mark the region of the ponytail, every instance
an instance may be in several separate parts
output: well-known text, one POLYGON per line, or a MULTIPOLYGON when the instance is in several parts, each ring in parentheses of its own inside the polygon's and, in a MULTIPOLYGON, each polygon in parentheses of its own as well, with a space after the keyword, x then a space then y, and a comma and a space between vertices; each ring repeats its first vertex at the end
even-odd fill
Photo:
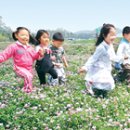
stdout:
POLYGON ((114 25, 110 24, 103 24, 103 27, 101 29, 100 34, 97 40, 95 45, 97 46, 100 45, 104 40, 106 36, 107 38, 107 36, 109 33, 111 28, 115 28, 114 25))

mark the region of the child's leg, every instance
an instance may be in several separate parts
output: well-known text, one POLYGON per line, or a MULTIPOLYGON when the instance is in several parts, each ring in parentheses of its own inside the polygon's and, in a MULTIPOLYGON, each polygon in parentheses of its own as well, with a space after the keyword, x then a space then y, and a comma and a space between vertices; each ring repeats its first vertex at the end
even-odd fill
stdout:
POLYGON ((42 72, 37 72, 40 82, 40 85, 45 84, 46 84, 46 74, 42 72))
POLYGON ((30 91, 31 93, 32 89, 32 81, 33 77, 32 73, 28 70, 24 68, 20 68, 15 71, 17 75, 23 78, 24 80, 24 89, 26 92, 30 91))
POLYGON ((85 86, 86 84, 87 91, 90 95, 94 96, 93 85, 93 83, 89 81, 86 81, 85 86))
POLYGON ((53 79, 57 79, 58 77, 58 75, 55 69, 53 68, 51 68, 48 72, 52 77, 53 79))
POLYGON ((126 80, 129 85, 130 85, 130 65, 124 65, 123 67, 124 71, 123 72, 123 76, 126 80))
POLYGON ((56 71, 58 75, 59 83, 61 85, 65 85, 66 80, 66 76, 65 73, 64 68, 55 68, 56 71))
POLYGON ((48 82, 50 82, 52 86, 54 86, 58 85, 58 75, 55 69, 53 68, 52 68, 47 72, 52 76, 51 81, 48 82))

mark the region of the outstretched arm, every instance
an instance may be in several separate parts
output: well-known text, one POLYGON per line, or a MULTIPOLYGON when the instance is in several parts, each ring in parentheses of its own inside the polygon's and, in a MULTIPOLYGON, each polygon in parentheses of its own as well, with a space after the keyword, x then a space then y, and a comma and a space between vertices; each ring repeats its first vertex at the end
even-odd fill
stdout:
POLYGON ((4 51, 0 53, 0 63, 4 62, 5 61, 13 56, 14 50, 13 45, 11 45, 7 47, 4 51))
POLYGON ((65 56, 62 57, 63 61, 63 62, 66 68, 68 67, 68 63, 65 56))

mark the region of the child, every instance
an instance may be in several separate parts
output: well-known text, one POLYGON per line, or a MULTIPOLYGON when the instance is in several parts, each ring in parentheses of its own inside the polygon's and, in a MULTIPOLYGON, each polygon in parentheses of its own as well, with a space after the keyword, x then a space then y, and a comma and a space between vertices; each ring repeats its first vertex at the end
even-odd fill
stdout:
POLYGON ((102 95, 104 98, 106 95, 108 90, 110 90, 114 89, 115 86, 113 78, 111 73, 112 69, 112 62, 115 58, 115 54, 114 49, 112 44, 114 40, 116 37, 116 31, 114 26, 110 24, 104 24, 102 28, 101 27, 101 31, 96 43, 96 48, 97 46, 95 53, 91 56, 83 67, 79 70, 79 73, 86 71, 87 73, 86 77, 85 78, 86 82, 86 86, 88 86, 87 91, 92 95, 96 94, 97 96, 102 95))
POLYGON ((58 74, 59 85, 64 85, 66 80, 65 78, 66 78, 65 72, 64 69, 64 64, 66 68, 67 66, 68 68, 68 64, 65 56, 65 52, 64 49, 62 45, 63 45, 64 39, 63 35, 59 32, 58 32, 54 34, 53 37, 53 42, 50 48, 52 51, 52 56, 56 57, 55 58, 53 61, 55 67, 54 67, 56 71, 58 74))
POLYGON ((44 49, 45 51, 44 56, 45 57, 39 60, 37 60, 36 65, 35 67, 40 81, 40 83, 43 87, 47 85, 46 82, 46 73, 49 73, 53 78, 54 79, 51 85, 54 86, 57 84, 58 80, 57 77, 58 79, 57 73, 54 68, 54 66, 51 59, 52 58, 51 55, 52 51, 48 48, 49 40, 49 33, 45 30, 39 30, 36 35, 36 39, 38 42, 38 46, 36 46, 36 51, 38 52, 40 48, 44 49))
POLYGON ((34 60, 38 59, 39 58, 43 55, 43 50, 41 49, 36 53, 34 49, 29 45, 29 41, 31 40, 31 36, 29 30, 27 28, 23 27, 18 27, 16 31, 12 34, 13 38, 16 42, 16 43, 10 45, 1 53, 0 54, 0 63, 4 62, 5 61, 10 58, 13 58, 14 64, 14 70, 17 75, 24 79, 24 85, 23 90, 28 93, 31 92, 32 92, 32 77, 33 79, 32 71, 32 67, 34 60))
POLYGON ((123 72, 122 70, 121 77, 120 75, 122 81, 127 80, 128 85, 130 88, 130 28, 129 26, 125 26, 127 27, 124 27, 122 34, 123 34, 123 37, 119 45, 117 52, 117 61, 120 66, 122 66, 123 72))

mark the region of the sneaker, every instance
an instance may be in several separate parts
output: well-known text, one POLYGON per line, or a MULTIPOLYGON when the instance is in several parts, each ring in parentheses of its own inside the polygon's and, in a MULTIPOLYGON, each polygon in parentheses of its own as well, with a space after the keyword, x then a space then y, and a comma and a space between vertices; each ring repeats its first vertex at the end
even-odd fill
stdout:
POLYGON ((48 75, 48 79, 47 82, 51 87, 51 83, 53 79, 51 75, 48 75))
POLYGON ((62 77, 59 77, 59 85, 61 86, 65 86, 66 84, 67 79, 62 77))
POLYGON ((92 88, 93 87, 88 87, 87 90, 88 94, 91 94, 89 95, 94 96, 94 92, 92 88))
POLYGON ((41 84, 41 88, 42 86, 43 88, 47 86, 49 84, 41 84))
POLYGON ((52 79, 50 84, 52 85, 50 86, 57 86, 58 84, 58 79, 52 79))

